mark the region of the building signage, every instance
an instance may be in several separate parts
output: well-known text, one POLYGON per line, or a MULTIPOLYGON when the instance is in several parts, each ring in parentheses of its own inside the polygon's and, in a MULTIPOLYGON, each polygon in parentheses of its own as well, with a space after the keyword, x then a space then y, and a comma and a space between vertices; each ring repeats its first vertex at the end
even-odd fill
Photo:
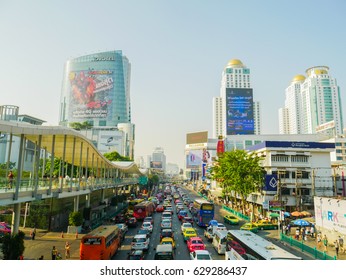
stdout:
POLYGON ((277 192, 278 181, 277 174, 267 174, 265 177, 265 186, 263 188, 264 191, 270 191, 277 192))
POLYGON ((270 200, 272 201, 269 201, 269 210, 277 211, 281 210, 281 205, 282 205, 281 201, 274 200, 270 200))

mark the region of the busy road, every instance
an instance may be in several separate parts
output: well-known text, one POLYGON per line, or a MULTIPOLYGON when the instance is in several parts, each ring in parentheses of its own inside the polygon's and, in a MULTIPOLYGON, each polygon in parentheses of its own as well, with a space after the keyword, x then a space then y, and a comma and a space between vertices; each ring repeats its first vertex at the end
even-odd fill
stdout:
MULTIPOLYGON (((176 260, 190 260, 190 253, 187 247, 187 242, 184 240, 181 228, 182 223, 178 218, 176 207, 173 197, 171 204, 173 209, 172 220, 172 229, 174 233, 174 239, 176 248, 174 250, 176 260)), ((149 260, 154 260, 155 251, 156 247, 160 242, 161 227, 162 213, 155 212, 153 215, 153 229, 151 234, 149 235, 150 239, 149 247, 145 254, 144 259, 149 260)), ((133 227, 129 227, 121 246, 117 253, 113 258, 115 260, 122 260, 127 259, 129 254, 131 251, 131 243, 134 237, 138 232, 142 225, 142 221, 138 221, 137 226, 133 227)), ((202 238, 206 248, 211 255, 213 260, 221 260, 225 259, 225 255, 219 255, 208 240, 204 236, 204 230, 206 229, 195 224, 193 226, 196 230, 198 236, 202 238)), ((191 190, 187 189, 183 189, 183 192, 192 200, 200 197, 197 194, 191 190)), ((220 206, 215 205, 215 219, 222 223, 223 217, 220 212, 220 206)), ((237 226, 225 225, 227 229, 232 229, 239 228, 240 225, 237 226)), ((184 208, 188 213, 189 217, 191 215, 185 204, 184 208)))

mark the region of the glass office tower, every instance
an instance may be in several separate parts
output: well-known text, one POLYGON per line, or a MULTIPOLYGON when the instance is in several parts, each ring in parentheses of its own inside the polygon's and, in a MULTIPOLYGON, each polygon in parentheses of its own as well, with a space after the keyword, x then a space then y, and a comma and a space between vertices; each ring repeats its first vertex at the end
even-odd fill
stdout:
POLYGON ((65 64, 60 106, 60 115, 59 124, 68 127, 70 123, 77 122, 81 123, 87 122, 94 127, 116 126, 120 123, 131 123, 130 94, 130 76, 131 66, 127 58, 119 51, 113 51, 97 53, 83 56, 69 60, 65 64))

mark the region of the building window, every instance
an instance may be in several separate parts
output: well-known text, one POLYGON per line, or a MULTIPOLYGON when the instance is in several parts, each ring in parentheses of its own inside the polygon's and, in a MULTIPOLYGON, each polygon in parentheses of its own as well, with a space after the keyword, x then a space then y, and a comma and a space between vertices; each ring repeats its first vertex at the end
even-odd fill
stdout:
POLYGON ((288 156, 286 155, 272 155, 271 157, 271 161, 274 162, 288 162, 288 156))
POLYGON ((310 157, 303 155, 293 155, 292 157, 291 155, 291 161, 293 162, 306 163, 308 162, 308 158, 310 157))

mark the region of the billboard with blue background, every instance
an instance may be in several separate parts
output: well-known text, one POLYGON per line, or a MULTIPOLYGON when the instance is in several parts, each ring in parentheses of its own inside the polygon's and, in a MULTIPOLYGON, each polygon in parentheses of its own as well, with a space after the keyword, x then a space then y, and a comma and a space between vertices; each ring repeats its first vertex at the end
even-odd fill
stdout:
POLYGON ((252 89, 248 88, 226 88, 226 117, 227 135, 243 135, 254 134, 254 125, 253 102, 253 93, 252 89))

